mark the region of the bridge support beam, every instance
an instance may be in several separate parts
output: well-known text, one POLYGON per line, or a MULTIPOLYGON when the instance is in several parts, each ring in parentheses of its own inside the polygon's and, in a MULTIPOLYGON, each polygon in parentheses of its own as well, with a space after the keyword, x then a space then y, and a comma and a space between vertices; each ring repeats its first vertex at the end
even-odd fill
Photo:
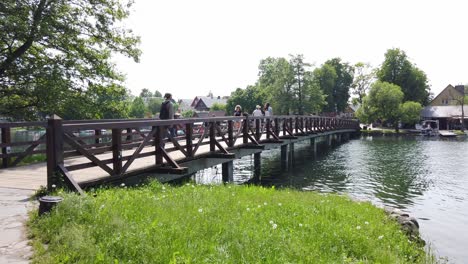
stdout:
POLYGON ((232 182, 234 181, 233 176, 233 161, 229 161, 229 162, 222 163, 222 181, 226 183, 228 182, 232 182))
POLYGON ((317 142, 316 138, 311 138, 310 141, 310 145, 313 151, 314 155, 318 154, 317 153, 317 142))
POLYGON ((327 146, 330 147, 332 146, 332 135, 328 135, 327 138, 327 146))
POLYGON ((258 153, 254 153, 254 178, 259 179, 261 174, 261 154, 260 152, 258 153))
POLYGON ((288 161, 289 159, 289 164, 290 166, 294 166, 294 143, 290 143, 289 146, 289 156, 288 161))
POLYGON ((282 145, 281 148, 281 168, 284 170, 288 168, 288 149, 287 145, 282 145))

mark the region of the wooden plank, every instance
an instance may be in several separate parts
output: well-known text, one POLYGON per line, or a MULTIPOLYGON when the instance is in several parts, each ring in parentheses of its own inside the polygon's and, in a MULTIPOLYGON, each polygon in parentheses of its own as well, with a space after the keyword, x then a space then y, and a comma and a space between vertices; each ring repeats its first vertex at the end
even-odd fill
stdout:
POLYGON ((112 129, 112 150, 113 170, 113 174, 116 175, 120 175, 122 172, 122 130, 120 129, 112 129))
MULTIPOLYGON (((6 155, 10 154, 11 150, 11 146, 9 146, 11 143, 11 131, 9 127, 3 127, 2 126, 1 131, 2 154, 6 155)), ((2 166, 3 168, 7 168, 9 166, 10 158, 6 156, 3 158, 2 159, 2 166)))
POLYGON ((64 166, 63 164, 59 164, 58 167, 61 173, 64 177, 64 179, 68 186, 76 191, 81 195, 85 195, 85 194, 79 185, 74 179, 72 176, 64 166))

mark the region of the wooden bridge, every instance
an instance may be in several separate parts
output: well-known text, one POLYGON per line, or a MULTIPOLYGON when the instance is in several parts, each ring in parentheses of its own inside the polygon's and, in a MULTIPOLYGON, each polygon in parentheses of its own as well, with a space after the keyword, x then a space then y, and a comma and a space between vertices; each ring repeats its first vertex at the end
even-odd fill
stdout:
POLYGON ((359 131, 359 125, 356 120, 311 116, 231 117, 216 117, 205 119, 199 118, 166 120, 144 119, 64 121, 57 116, 53 116, 46 122, 32 122, 0 123, 1 133, 1 152, 0 187, 24 188, 35 189, 42 185, 52 189, 52 185, 65 184, 81 193, 83 187, 115 181, 119 181, 135 175, 150 174, 164 180, 169 180, 191 174, 202 169, 222 163, 223 181, 232 181, 233 165, 232 161, 243 156, 255 154, 256 161, 260 159, 260 154, 264 149, 281 148, 282 162, 288 159, 288 145, 291 153, 295 142, 309 140, 316 150, 316 138, 324 138, 329 145, 334 140, 348 139, 351 134, 359 131), (19 128, 42 128, 46 132, 38 134, 34 140, 12 141, 11 135, 19 128), (29 156, 45 155, 47 162, 18 166, 29 156), (172 127, 177 133, 169 133, 172 127))

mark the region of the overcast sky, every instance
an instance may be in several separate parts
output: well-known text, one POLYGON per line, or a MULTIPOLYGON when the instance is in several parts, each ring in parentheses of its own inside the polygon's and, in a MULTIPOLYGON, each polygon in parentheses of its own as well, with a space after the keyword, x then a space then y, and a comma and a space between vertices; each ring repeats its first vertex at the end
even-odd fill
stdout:
POLYGON ((432 91, 435 95, 448 85, 468 83, 468 70, 465 65, 468 61, 468 18, 467 13, 468 1, 458 0, 435 1, 405 0, 342 0, 306 1, 292 0, 282 1, 238 0, 234 1, 212 0, 173 0, 169 1, 135 0, 131 17, 125 24, 141 37, 141 62, 137 64, 128 59, 116 58, 119 69, 127 75, 127 85, 134 95, 138 95, 142 88, 148 88, 152 91, 171 92, 176 99, 191 98, 197 95, 205 95, 211 90, 214 95, 228 95, 238 87, 243 88, 257 80, 259 61, 267 57, 286 57, 290 54, 303 54, 306 60, 318 67, 327 60, 336 57, 352 64, 361 61, 377 67, 382 63, 387 49, 399 48, 405 51, 412 62, 427 74, 432 91))

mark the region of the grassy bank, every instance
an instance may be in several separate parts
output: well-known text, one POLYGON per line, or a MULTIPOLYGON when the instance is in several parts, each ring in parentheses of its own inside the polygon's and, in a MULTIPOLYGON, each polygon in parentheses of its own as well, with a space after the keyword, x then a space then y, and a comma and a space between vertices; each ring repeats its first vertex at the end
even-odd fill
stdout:
POLYGON ((423 250, 409 241, 396 224, 385 216, 384 212, 368 203, 359 203, 342 196, 247 186, 199 186, 190 184, 178 187, 152 183, 143 187, 99 190, 84 197, 64 193, 65 199, 50 216, 39 217, 32 215, 29 226, 36 252, 33 261, 37 263, 260 263, 406 263, 425 262, 427 257, 423 250))

